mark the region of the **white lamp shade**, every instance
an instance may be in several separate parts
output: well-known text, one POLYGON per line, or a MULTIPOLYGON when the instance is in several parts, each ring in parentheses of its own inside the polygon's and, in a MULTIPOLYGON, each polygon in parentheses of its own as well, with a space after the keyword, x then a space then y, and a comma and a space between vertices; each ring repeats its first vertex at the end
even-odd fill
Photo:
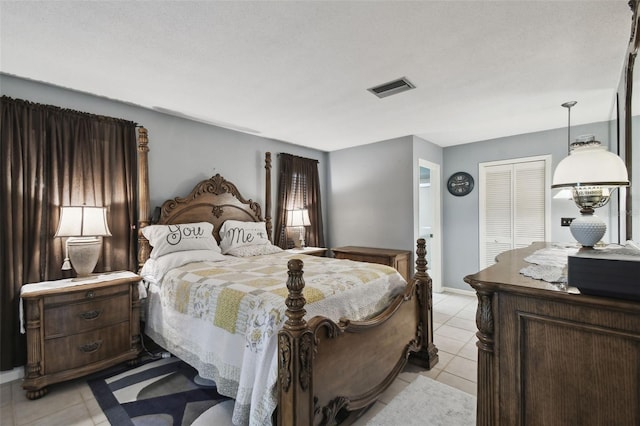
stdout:
POLYGON ((287 225, 288 227, 297 226, 311 226, 310 221, 307 209, 300 209, 296 210, 288 210, 287 225))
POLYGON ((627 169, 622 159, 616 155, 610 152, 598 143, 596 144, 589 144, 574 148, 569 155, 560 162, 556 168, 553 177, 552 188, 583 186, 599 186, 608 187, 629 186, 627 169))
POLYGON ((59 225, 55 237, 73 237, 104 236, 111 236, 107 221, 107 207, 79 206, 66 206, 61 208, 61 215, 59 225))

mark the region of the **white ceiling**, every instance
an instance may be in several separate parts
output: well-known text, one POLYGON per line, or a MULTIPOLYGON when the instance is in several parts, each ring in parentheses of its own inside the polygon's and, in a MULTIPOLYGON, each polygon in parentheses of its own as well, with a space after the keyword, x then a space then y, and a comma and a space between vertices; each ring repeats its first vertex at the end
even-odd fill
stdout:
POLYGON ((0 2, 0 68, 1 72, 161 110, 226 127, 327 151, 415 134, 442 147, 481 140, 567 126, 566 110, 559 105, 568 100, 579 101, 571 112, 572 125, 607 120, 613 117, 615 92, 619 83, 631 27, 631 12, 626 0, 590 1, 320 1, 200 2, 184 1, 141 2, 103 1, 0 2), (405 76, 418 88, 380 100, 365 89, 405 76))

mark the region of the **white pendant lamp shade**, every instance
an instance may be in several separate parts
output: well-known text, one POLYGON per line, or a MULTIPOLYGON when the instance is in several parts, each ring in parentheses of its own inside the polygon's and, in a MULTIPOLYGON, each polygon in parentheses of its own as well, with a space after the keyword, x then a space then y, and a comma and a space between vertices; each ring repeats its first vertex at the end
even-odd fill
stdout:
POLYGON ((573 144, 571 153, 558 164, 553 176, 552 188, 584 186, 599 186, 608 187, 629 186, 627 169, 622 159, 618 156, 610 152, 591 136, 591 139, 573 144))

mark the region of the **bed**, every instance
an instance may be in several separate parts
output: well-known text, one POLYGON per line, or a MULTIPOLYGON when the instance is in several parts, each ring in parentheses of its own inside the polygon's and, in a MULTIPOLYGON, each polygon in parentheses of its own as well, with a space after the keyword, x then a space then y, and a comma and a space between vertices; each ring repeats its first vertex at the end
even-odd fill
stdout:
MULTIPOLYGON (((187 196, 170 199, 163 203, 156 221, 150 222, 148 178, 148 142, 146 128, 139 130, 139 174, 140 214, 138 259, 143 276, 148 275, 157 245, 152 248, 148 236, 158 241, 155 232, 167 232, 179 225, 190 233, 210 231, 217 245, 236 257, 209 254, 159 266, 158 260, 173 256, 155 256, 155 277, 149 285, 145 331, 157 343, 196 368, 202 377, 216 381, 218 391, 237 400, 232 421, 239 424, 320 425, 353 422, 394 380, 409 360, 428 370, 438 362, 438 354, 433 342, 431 280, 427 274, 425 240, 417 240, 416 273, 407 284, 398 272, 387 266, 304 255, 275 248, 268 241, 266 252, 229 244, 229 239, 245 242, 235 234, 238 229, 255 239, 271 240, 270 197, 271 155, 265 154, 266 190, 264 218, 259 203, 244 199, 233 183, 218 175, 197 184, 187 196)), ((205 251, 196 245, 194 251, 205 251)))

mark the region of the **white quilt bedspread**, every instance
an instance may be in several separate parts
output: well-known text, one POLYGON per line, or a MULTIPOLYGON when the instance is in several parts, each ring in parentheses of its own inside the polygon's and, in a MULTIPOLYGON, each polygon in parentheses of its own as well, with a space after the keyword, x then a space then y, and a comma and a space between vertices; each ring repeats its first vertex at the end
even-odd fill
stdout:
POLYGON ((388 266, 295 254, 284 251, 276 254, 243 258, 231 258, 218 262, 200 262, 187 264, 168 272, 159 286, 150 286, 146 329, 146 333, 159 344, 196 368, 203 377, 215 380, 220 393, 236 400, 233 418, 234 425, 268 425, 277 403, 277 333, 285 321, 287 266, 288 259, 299 258, 304 261, 305 298, 306 320, 321 314, 336 321, 342 318, 358 320, 372 316, 387 306, 391 298, 404 289, 406 282, 396 270, 388 266))

